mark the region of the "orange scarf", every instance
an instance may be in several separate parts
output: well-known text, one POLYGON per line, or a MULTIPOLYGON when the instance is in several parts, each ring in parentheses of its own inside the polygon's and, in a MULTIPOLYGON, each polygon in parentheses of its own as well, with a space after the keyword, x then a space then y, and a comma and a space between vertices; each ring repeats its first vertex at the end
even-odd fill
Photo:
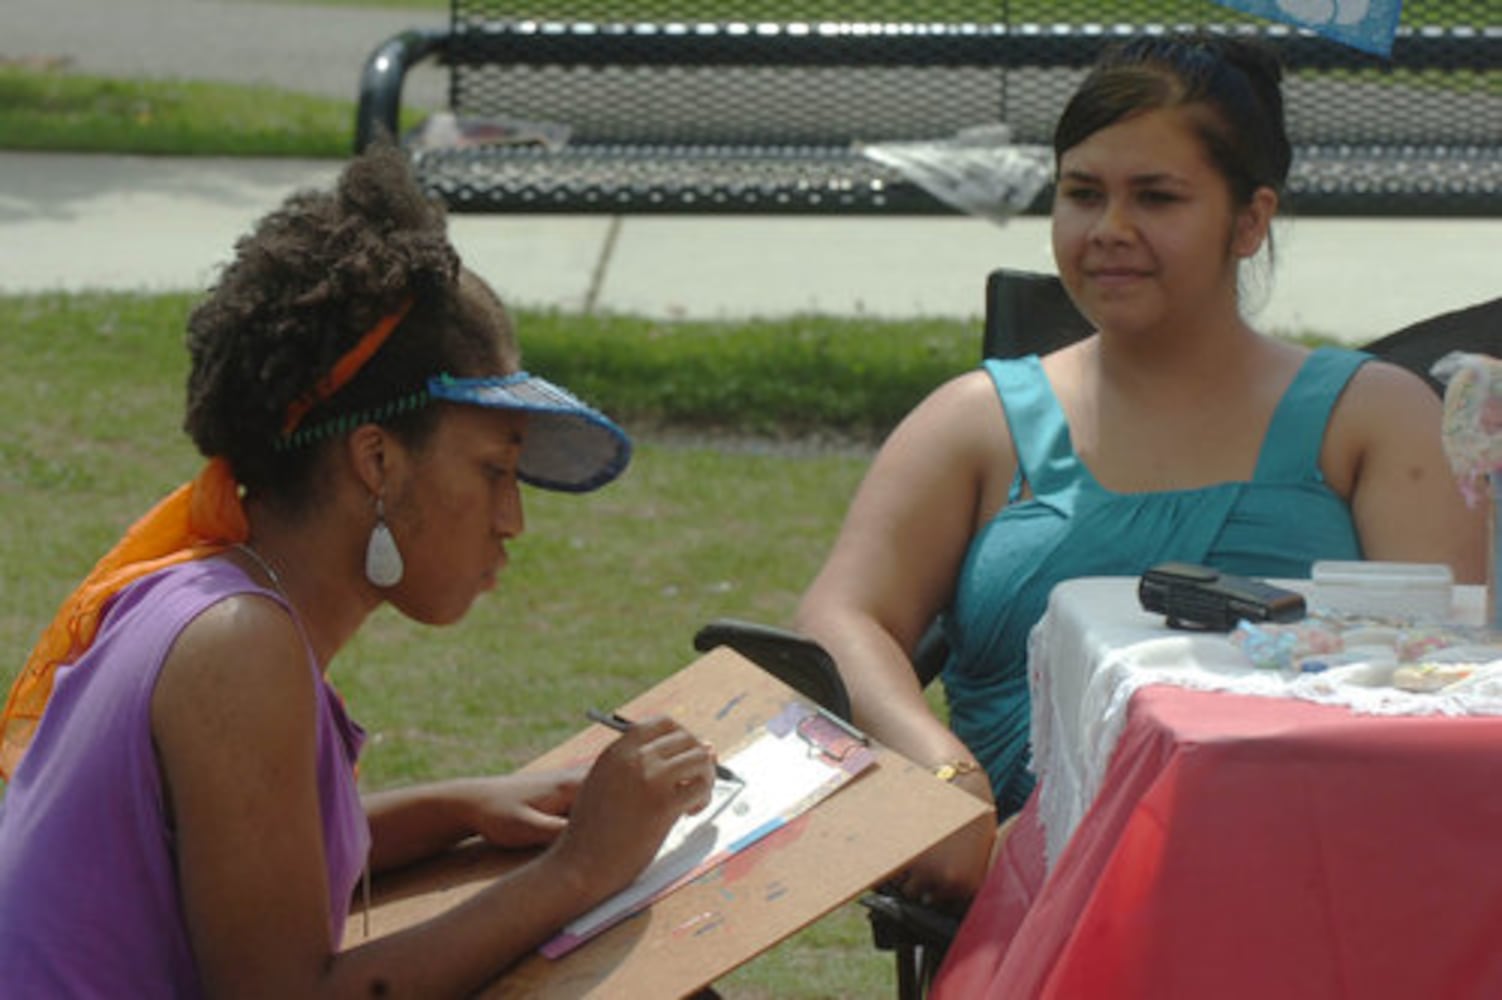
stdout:
MULTIPOLYGON (((249 526, 228 461, 214 457, 194 480, 176 489, 129 528, 122 540, 97 563, 81 585, 66 599, 33 650, 12 687, 0 719, 0 777, 8 781, 30 743, 52 693, 57 669, 82 657, 94 641, 105 605, 116 593, 138 579, 172 565, 212 555, 249 538, 249 526)), ((308 411, 344 386, 392 334, 413 304, 410 298, 368 330, 314 387, 289 405, 283 427, 283 436, 292 434, 308 411)))
POLYGON ((58 667, 79 658, 93 643, 105 604, 123 588, 146 575, 175 564, 211 555, 248 538, 248 524, 228 462, 218 457, 210 461, 196 479, 176 489, 130 527, 123 538, 95 566, 80 586, 66 599, 32 651, 25 666, 14 683, 0 718, 0 776, 8 780, 30 742, 50 697, 58 667))

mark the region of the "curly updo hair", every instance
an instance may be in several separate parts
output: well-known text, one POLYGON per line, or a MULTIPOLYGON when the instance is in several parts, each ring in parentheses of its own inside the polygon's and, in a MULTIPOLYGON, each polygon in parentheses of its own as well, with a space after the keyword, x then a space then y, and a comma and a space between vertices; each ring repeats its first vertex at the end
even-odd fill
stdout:
POLYGON ((334 190, 296 192, 236 244, 235 256, 188 319, 189 372, 184 428, 205 457, 226 457, 245 492, 294 508, 308 501, 322 448, 358 423, 374 422, 388 428, 411 447, 420 448, 435 421, 435 408, 424 404, 427 378, 440 372, 465 377, 511 373, 521 364, 507 312, 489 287, 465 269, 447 237, 445 211, 420 190, 405 154, 388 141, 377 144, 345 166, 334 190), (345 386, 305 414, 294 437, 282 434, 289 405, 309 392, 358 341, 385 317, 406 310, 390 337, 345 386))
POLYGON ((1247 205, 1258 188, 1266 186, 1282 197, 1291 162, 1291 145, 1287 134, 1281 85, 1282 69, 1273 51, 1252 39, 1199 32, 1138 37, 1107 48, 1071 99, 1056 126, 1053 145, 1056 165, 1066 152, 1100 130, 1139 113, 1166 108, 1185 108, 1211 160, 1228 182, 1236 206, 1247 205))

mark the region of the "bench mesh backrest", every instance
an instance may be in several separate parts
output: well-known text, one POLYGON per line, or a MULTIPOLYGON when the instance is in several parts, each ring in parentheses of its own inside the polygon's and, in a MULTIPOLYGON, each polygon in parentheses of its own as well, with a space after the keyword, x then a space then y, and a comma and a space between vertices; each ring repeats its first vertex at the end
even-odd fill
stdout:
MULTIPOLYGON (((968 126, 1006 122, 1019 142, 1046 143, 1059 112, 1100 40, 1083 39, 1077 30, 1051 38, 1048 26, 1133 24, 1270 26, 1205 0, 1168 0, 1158 3, 1071 0, 998 3, 962 1, 860 3, 819 0, 704 2, 602 0, 534 6, 483 0, 455 0, 453 28, 489 49, 490 66, 455 66, 451 104, 459 113, 565 124, 572 143, 844 146, 853 141, 946 137, 968 126), (655 41, 631 25, 676 25, 698 37, 693 56, 714 66, 532 64, 550 44, 568 46, 557 25, 583 23, 623 33, 650 64, 655 41), (742 37, 760 23, 853 24, 930 26, 882 48, 882 66, 806 64, 810 59, 831 60, 838 47, 765 31, 749 65, 731 65, 749 50, 742 37), (534 36, 506 31, 514 50, 504 69, 494 65, 495 25, 533 25, 534 36), (1044 34, 1021 41, 1021 25, 1040 25, 1044 34)), ((1438 37, 1424 42, 1421 58, 1443 69, 1397 68, 1319 39, 1303 48, 1317 56, 1322 50, 1359 68, 1291 70, 1286 87, 1290 128, 1296 145, 1383 144, 1496 148, 1502 140, 1502 0, 1405 0, 1402 23, 1407 31, 1438 29, 1438 37), (1489 49, 1447 41, 1457 28, 1490 36, 1489 49), (1454 65, 1487 52, 1489 73, 1454 65)), ((1394 60, 1406 66, 1415 52, 1400 37, 1394 60)))

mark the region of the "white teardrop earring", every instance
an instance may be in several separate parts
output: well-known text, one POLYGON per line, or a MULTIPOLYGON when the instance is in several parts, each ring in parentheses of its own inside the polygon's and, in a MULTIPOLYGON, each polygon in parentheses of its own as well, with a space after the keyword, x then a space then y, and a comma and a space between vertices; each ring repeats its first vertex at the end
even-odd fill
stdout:
POLYGON ((404 573, 404 561, 385 520, 382 498, 376 497, 376 521, 371 533, 367 547, 365 563, 365 572, 368 580, 377 587, 389 588, 400 582, 404 573))

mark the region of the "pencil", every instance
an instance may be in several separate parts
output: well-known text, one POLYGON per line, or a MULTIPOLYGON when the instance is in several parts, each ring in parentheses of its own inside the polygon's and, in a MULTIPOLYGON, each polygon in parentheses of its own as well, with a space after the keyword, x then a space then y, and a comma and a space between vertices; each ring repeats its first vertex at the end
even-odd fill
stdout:
MULTIPOLYGON (((606 713, 594 708, 588 708, 586 712, 587 717, 591 720, 619 732, 625 732, 633 728, 634 722, 616 713, 606 713)), ((744 784, 743 780, 727 767, 716 762, 715 769, 716 777, 721 780, 744 784)))

